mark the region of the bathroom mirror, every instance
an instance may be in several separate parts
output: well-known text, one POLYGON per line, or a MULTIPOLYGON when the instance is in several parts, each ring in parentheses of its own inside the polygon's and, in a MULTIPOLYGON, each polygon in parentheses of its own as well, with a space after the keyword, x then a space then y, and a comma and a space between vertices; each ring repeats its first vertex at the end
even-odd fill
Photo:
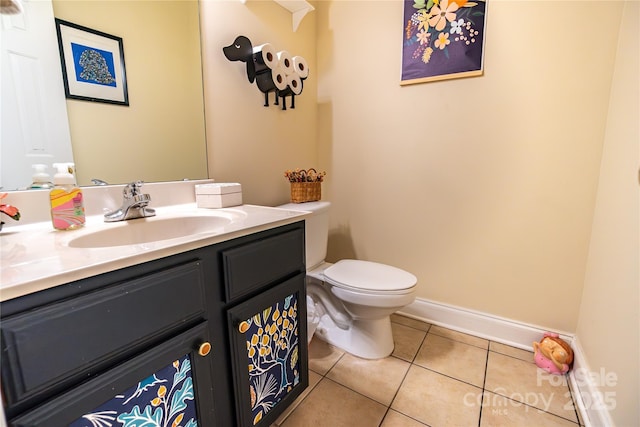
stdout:
MULTIPOLYGON (((198 0, 96 0, 92 1, 52 0, 54 17, 122 38, 123 42, 130 105, 126 106, 71 99, 64 100, 68 117, 70 136, 78 183, 91 186, 93 177, 113 185, 138 180, 147 182, 207 178, 207 166, 198 0)), ((5 186, 2 191, 24 188, 31 183, 32 169, 21 167, 19 180, 25 185, 12 188, 5 186)), ((36 156, 31 163, 44 163, 49 166, 48 173, 54 175, 50 160, 36 156)), ((8 138, 3 138, 1 144, 9 144, 8 138)), ((3 145, 3 156, 8 152, 3 145)), ((8 17, 2 16, 3 25, 8 17)))

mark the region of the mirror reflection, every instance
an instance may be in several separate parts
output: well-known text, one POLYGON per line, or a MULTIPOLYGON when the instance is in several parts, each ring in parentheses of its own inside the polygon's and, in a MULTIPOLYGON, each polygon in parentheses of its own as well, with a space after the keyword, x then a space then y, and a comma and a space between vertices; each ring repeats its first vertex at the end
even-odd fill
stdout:
POLYGON ((54 173, 51 164, 57 162, 75 162, 78 185, 92 185, 93 178, 113 185, 142 179, 147 182, 207 178, 203 91, 199 22, 199 6, 197 0, 153 1, 100 0, 81 2, 70 0, 25 2, 25 14, 3 16, 2 149, 1 185, 4 191, 27 188, 32 182, 32 164, 47 164, 50 176, 54 173), (123 38, 129 106, 70 99, 65 99, 53 16, 60 19, 123 38), (43 57, 54 51, 55 66, 44 70, 42 74, 55 74, 54 78, 35 86, 55 89, 42 92, 41 117, 32 111, 21 111, 19 105, 27 103, 35 79, 26 61, 16 58, 6 61, 5 42, 10 30, 30 24, 36 6, 40 8, 47 3, 52 15, 46 19, 46 25, 32 25, 26 32, 46 48, 43 57), (15 93, 12 107, 5 98, 5 93, 15 93), (15 123, 13 136, 5 134, 11 123, 15 123), (62 111, 54 114, 56 102, 62 111), (14 117, 4 111, 15 111, 14 117), (54 157, 59 150, 62 157, 54 157), (10 72, 5 73, 5 62, 10 72), (12 80, 5 81, 7 74, 12 80))

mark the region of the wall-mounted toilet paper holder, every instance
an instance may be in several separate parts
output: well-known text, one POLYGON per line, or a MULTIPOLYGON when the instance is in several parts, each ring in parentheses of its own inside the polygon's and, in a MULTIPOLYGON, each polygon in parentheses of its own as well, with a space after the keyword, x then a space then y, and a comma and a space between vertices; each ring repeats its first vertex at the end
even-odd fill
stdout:
POLYGON ((303 81, 309 76, 309 69, 306 60, 300 56, 292 56, 286 51, 276 51, 269 42, 259 46, 253 47, 251 42, 246 36, 238 36, 232 44, 223 48, 223 53, 228 60, 245 62, 248 80, 251 84, 255 81, 260 91, 264 93, 265 99, 264 106, 269 106, 269 93, 274 91, 275 95, 274 105, 279 105, 279 98, 282 98, 282 110, 286 110, 285 98, 290 95, 291 99, 290 108, 295 108, 295 96, 300 95, 303 89, 303 81))

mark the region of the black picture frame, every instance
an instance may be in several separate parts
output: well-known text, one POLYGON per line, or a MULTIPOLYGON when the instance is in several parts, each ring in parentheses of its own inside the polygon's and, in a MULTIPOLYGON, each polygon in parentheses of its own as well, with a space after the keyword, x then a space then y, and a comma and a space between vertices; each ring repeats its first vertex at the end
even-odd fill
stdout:
POLYGON ((123 42, 122 38, 56 18, 55 22, 66 98, 80 100, 129 106, 128 92, 125 65, 123 42))

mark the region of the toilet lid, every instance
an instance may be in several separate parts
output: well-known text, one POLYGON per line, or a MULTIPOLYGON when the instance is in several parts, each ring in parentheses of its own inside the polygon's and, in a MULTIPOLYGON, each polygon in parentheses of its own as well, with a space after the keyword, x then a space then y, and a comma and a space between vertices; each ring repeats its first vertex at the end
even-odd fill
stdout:
POLYGON ((371 291, 399 291, 409 289, 415 286, 417 279, 414 275, 398 268, 379 263, 357 260, 341 260, 331 266, 324 271, 325 278, 334 285, 371 291))

